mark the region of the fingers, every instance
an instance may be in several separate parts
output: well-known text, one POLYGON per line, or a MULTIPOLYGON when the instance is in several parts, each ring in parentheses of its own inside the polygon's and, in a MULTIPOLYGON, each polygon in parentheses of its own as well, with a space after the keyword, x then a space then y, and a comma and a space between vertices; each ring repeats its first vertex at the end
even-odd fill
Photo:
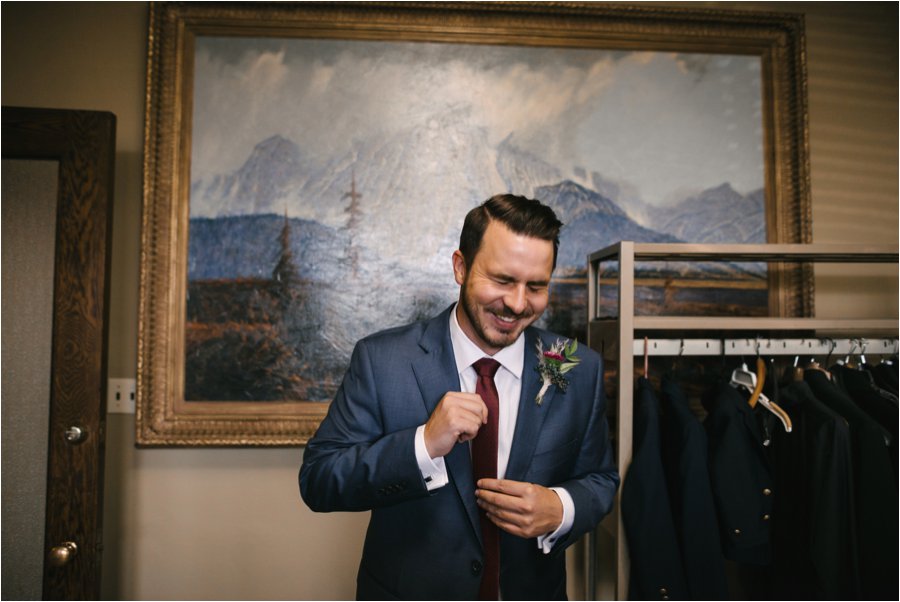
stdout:
POLYGON ((467 441, 475 437, 481 427, 487 420, 487 408, 479 396, 475 394, 456 392, 449 392, 440 401, 425 426, 425 443, 427 451, 432 458, 446 455, 457 443, 467 441))
POLYGON ((481 490, 489 491, 514 496, 522 496, 526 494, 530 488, 537 487, 537 485, 530 483, 517 481, 506 479, 497 479, 483 478, 478 481, 476 485, 481 490))
POLYGON ((486 513, 490 520, 500 528, 512 534, 527 538, 535 537, 554 531, 562 523, 562 504, 555 492, 539 485, 508 480, 483 479, 478 482, 476 493, 477 503, 486 513))
POLYGON ((480 479, 477 485, 476 496, 478 505, 487 512, 499 518, 511 519, 515 517, 527 516, 534 513, 534 503, 535 495, 531 488, 538 487, 533 484, 494 479, 480 479))

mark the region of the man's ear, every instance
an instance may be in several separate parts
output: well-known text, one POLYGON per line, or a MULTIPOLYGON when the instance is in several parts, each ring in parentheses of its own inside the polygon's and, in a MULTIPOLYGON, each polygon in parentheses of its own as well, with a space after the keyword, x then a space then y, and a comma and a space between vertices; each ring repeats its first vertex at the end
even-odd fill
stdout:
POLYGON ((457 284, 461 286, 464 282, 466 273, 466 266, 465 259, 460 251, 456 250, 453 254, 452 259, 454 274, 457 284))

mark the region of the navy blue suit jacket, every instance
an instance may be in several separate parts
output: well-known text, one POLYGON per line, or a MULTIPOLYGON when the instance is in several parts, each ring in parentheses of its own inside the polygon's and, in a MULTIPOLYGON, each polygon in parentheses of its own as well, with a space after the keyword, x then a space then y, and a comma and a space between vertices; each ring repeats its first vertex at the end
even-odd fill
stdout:
POLYGON ((691 599, 685 577, 683 560, 666 481, 661 445, 659 401, 648 379, 641 377, 637 380, 634 399, 633 442, 633 457, 622 487, 621 510, 631 564, 629 587, 629 600, 651 600, 660 599, 683 600, 691 599))
MULTIPOLYGON (((450 308, 432 320, 386 331, 364 338, 355 347, 347 374, 319 429, 307 445, 299 477, 301 496, 313 511, 372 511, 358 574, 357 595, 359 599, 476 599, 484 560, 468 443, 459 444, 445 457, 450 483, 429 493, 417 465, 413 440, 418 426, 424 424, 446 392, 461 390, 449 335, 450 308)), ((608 436, 601 359, 584 345, 576 351, 582 362, 567 374, 569 384, 566 393, 551 385, 540 407, 534 402, 541 383, 538 373, 536 344, 540 336, 546 350, 558 337, 536 328, 528 328, 519 411, 506 475, 509 479, 565 488, 575 503, 575 522, 569 534, 557 542, 550 554, 542 554, 534 539, 527 540, 501 532, 501 594, 504 599, 562 599, 566 597, 565 548, 594 527, 611 508, 618 480, 608 436)))

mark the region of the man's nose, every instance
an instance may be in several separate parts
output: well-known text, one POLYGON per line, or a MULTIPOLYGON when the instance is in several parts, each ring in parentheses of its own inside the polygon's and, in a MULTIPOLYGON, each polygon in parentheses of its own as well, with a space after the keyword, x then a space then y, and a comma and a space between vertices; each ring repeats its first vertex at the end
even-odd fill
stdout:
POLYGON ((504 302, 507 308, 515 314, 520 314, 525 310, 527 303, 525 287, 523 284, 512 288, 505 297, 504 302))

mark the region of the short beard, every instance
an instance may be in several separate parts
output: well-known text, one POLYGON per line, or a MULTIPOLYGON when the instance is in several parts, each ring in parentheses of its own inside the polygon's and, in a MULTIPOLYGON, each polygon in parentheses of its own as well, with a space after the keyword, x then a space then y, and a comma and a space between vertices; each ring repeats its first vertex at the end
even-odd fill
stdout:
MULTIPOLYGON (((500 335, 503 338, 491 337, 480 320, 474 303, 472 302, 468 293, 468 275, 467 273, 461 288, 461 303, 464 311, 477 336, 492 347, 499 348, 503 348, 508 346, 515 342, 521 332, 517 334, 511 339, 507 336, 500 335)), ((526 312, 522 314, 516 314, 510 311, 504 305, 503 312, 498 315, 505 317, 527 318, 533 315, 533 312, 526 312)))

